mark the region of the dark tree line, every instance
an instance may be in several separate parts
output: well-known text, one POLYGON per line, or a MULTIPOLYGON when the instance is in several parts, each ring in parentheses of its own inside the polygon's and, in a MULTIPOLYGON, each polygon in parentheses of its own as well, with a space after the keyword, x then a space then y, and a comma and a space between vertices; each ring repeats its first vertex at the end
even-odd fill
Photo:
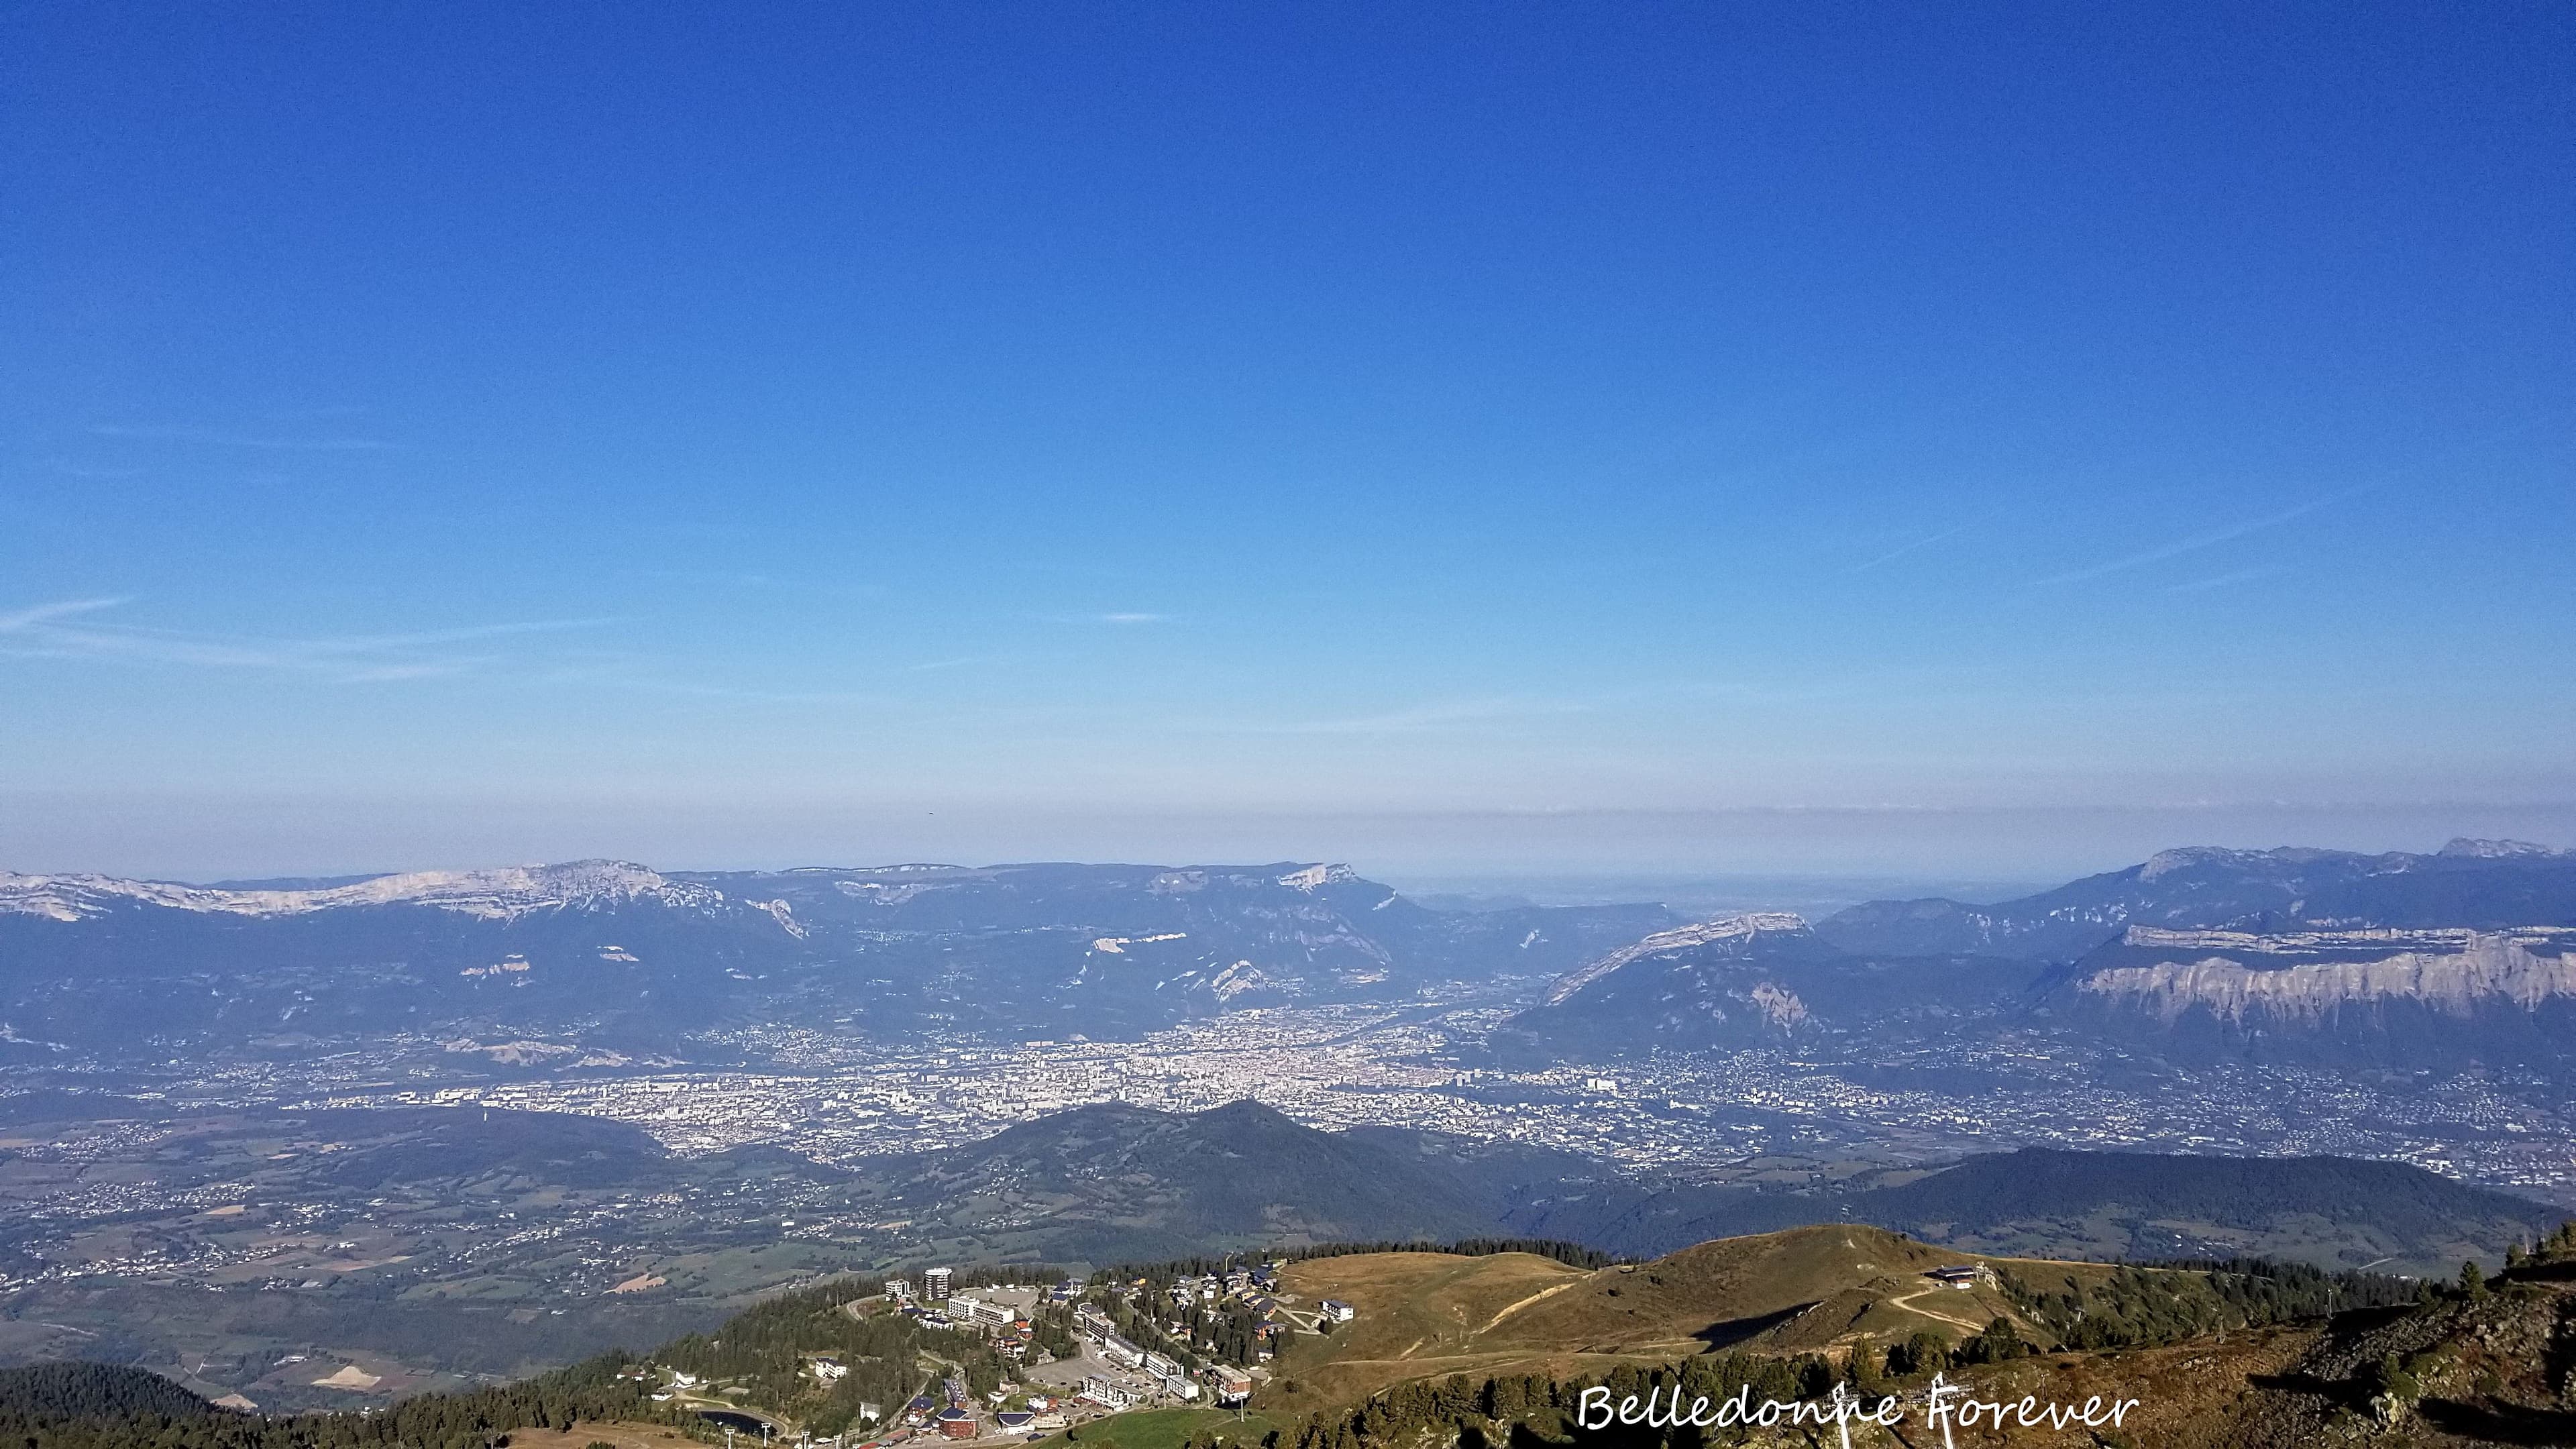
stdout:
POLYGON ((0 1370, 0 1411, 62 1415, 151 1415, 179 1417, 213 1412, 209 1402, 169 1379, 142 1369, 91 1362, 41 1363, 0 1370))
POLYGON ((2106 1280, 2089 1286, 2070 1273, 2054 1284, 2034 1284, 2006 1271, 2001 1280, 2005 1293, 2027 1316, 2057 1336, 2058 1346, 2077 1350, 2168 1344, 2220 1330, 2322 1319, 2350 1309, 2391 1306, 2413 1301, 2420 1289, 2413 1281, 2386 1275, 2351 1272, 2331 1273, 2306 1265, 2239 1258, 2177 1262, 2153 1267, 2119 1265, 2106 1280))
POLYGON ((0 1441, 17 1449, 497 1449, 513 1430, 538 1427, 570 1430, 576 1420, 670 1421, 650 1401, 641 1382, 621 1376, 632 1364, 624 1354, 612 1354, 503 1388, 414 1396, 370 1414, 341 1413, 269 1418, 218 1411, 200 1401, 193 1410, 176 1413, 140 1408, 103 1412, 63 1412, 26 1399, 0 1400, 0 1441))
POLYGON ((1141 1279, 1154 1286, 1167 1285, 1179 1277, 1218 1274, 1271 1262, 1290 1262, 1352 1255, 1398 1252, 1429 1252, 1471 1257, 1524 1252, 1589 1270, 1640 1260, 1563 1240, 1536 1238, 1475 1238, 1446 1243, 1425 1240, 1344 1242, 1255 1250, 1219 1255, 1197 1255, 1143 1263, 1120 1264, 1094 1272, 1089 1281, 1096 1286, 1128 1283, 1141 1279))

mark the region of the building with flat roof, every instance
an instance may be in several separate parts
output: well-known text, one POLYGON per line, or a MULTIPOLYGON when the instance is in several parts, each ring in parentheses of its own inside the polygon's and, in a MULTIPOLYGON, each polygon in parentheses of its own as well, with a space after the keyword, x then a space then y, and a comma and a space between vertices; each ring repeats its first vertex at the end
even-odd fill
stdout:
POLYGON ((1127 1409, 1142 1401, 1146 1394, 1141 1385, 1107 1375, 1091 1374, 1084 1377, 1079 1397, 1113 1410, 1127 1409))

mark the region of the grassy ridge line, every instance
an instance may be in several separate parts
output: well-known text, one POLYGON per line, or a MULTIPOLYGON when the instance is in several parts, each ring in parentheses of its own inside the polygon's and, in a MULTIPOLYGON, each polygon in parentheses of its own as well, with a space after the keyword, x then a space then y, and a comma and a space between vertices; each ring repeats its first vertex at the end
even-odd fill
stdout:
POLYGON ((1396 1253, 1428 1253, 1459 1257, 1477 1257, 1513 1253, 1543 1257, 1586 1270, 1643 1260, 1564 1240, 1547 1238, 1473 1238, 1444 1243, 1422 1240, 1353 1241, 1247 1250, 1217 1255, 1194 1255, 1147 1262, 1118 1264, 1092 1273, 1089 1281, 1096 1286, 1142 1280, 1165 1284, 1179 1277, 1221 1273, 1236 1267, 1272 1262, 1291 1263, 1338 1257, 1396 1253))

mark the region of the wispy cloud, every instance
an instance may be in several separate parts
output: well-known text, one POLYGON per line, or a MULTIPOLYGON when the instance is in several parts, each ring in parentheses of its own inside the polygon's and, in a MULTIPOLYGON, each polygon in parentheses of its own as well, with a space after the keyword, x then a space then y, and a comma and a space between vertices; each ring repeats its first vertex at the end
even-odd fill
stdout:
POLYGON ((2280 568, 2267 566, 2242 569, 2206 578, 2171 585, 2163 591, 2169 594, 2187 594, 2216 589, 2275 575, 2284 571, 2280 568))
POLYGON ((2081 582, 2177 558, 2292 522, 2360 490, 2346 490, 2271 514, 2190 535, 2169 543, 2093 565, 2034 580, 2033 587, 2046 587, 2081 582))
POLYGON ((461 674, 494 662, 490 658, 441 652, 451 645, 520 635, 586 629, 610 622, 604 619, 522 621, 372 636, 273 637, 241 636, 100 621, 87 616, 131 602, 123 597, 45 603, 0 615, 0 635, 8 641, 6 652, 16 657, 81 658, 181 665, 198 668, 312 672, 351 682, 387 682, 461 674))
POLYGON ((1912 541, 1847 569, 1847 574, 1869 571, 1919 550, 1949 539, 1967 531, 1974 523, 1963 523, 1912 541))
POLYGON ((52 620, 115 607, 130 601, 125 596, 64 601, 39 605, 0 615, 0 633, 18 633, 27 631, 52 620))
POLYGON ((692 699, 769 704, 856 704, 881 706, 889 702, 885 696, 864 691, 844 689, 807 689, 785 690, 678 679, 628 668, 593 668, 556 670, 542 677, 556 685, 692 699))
POLYGON ((1585 713, 1593 707, 1583 702, 1512 696, 1435 702, 1375 714, 1329 719, 1267 723, 1249 726, 1251 733, 1357 735, 1433 732, 1524 719, 1585 713))
POLYGON ((103 466, 69 458, 57 457, 47 460, 47 466, 66 476, 89 481, 109 482, 124 481, 143 476, 145 470, 140 468, 103 466))
POLYGON ((1076 613, 1035 613, 1023 616, 1032 622, 1066 626, 1144 627, 1175 622, 1176 616, 1159 612, 1135 611, 1109 611, 1076 613))
POLYGON ((743 570, 681 569, 656 568, 636 571, 632 577, 701 588, 723 589, 761 594, 803 595, 840 600, 883 597, 888 591, 883 585, 845 578, 814 579, 743 570))
POLYGON ((467 666, 458 662, 399 664, 360 668, 344 676, 349 682, 391 682, 451 676, 463 672, 467 666))
POLYGON ((376 452, 398 450, 404 445, 382 439, 348 436, 298 437, 163 425, 102 425, 92 425, 87 431, 94 436, 114 439, 175 442, 264 451, 287 452, 376 452))

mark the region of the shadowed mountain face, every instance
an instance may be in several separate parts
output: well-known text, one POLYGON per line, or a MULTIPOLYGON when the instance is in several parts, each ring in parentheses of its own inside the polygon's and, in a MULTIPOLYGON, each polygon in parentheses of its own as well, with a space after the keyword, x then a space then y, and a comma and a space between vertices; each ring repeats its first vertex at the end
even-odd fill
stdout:
POLYGON ((1136 1259, 1264 1243, 1424 1239, 1444 1241, 1492 1234, 1516 1204, 1601 1171, 1586 1160, 1528 1148, 1493 1148, 1394 1128, 1332 1134, 1308 1127, 1248 1099, 1198 1114, 1172 1114, 1113 1104, 1086 1107, 1027 1123, 966 1147, 870 1167, 878 1210, 911 1219, 915 1236, 1025 1239, 1055 1259, 1136 1259))
POLYGON ((1556 973, 1674 920, 1661 906, 1524 908, 1488 913, 1429 911, 1339 866, 931 866, 685 875, 599 860, 560 866, 205 887, 93 877, 0 875, 0 1013, 16 1035, 0 1051, 118 1053, 210 1042, 286 1055, 350 1037, 475 1038, 506 1030, 569 1037, 602 1054, 668 1052, 710 1025, 822 1017, 854 1033, 941 1029, 1040 1036, 1112 1036, 1257 1004, 1403 997, 1434 981, 1556 973))
POLYGON ((1867 1223, 1949 1246, 1994 1253, 2146 1260, 2256 1254, 2341 1269, 2376 1263, 2392 1271, 2445 1272, 2466 1256, 2497 1257, 2510 1242, 2534 1240, 2564 1215, 2548 1205, 2460 1183, 2407 1164, 2336 1158, 2239 1158, 2032 1150, 1972 1158, 1912 1181, 1820 1192, 1597 1189, 1582 1199, 1536 1203, 1512 1215, 1514 1229, 1634 1253, 1666 1251, 1687 1243, 1821 1222, 1867 1223))
POLYGON ((1538 1005, 1516 1016, 1494 1035, 1493 1045, 1506 1059, 1603 1059, 1662 1051, 1739 1049, 1809 1042, 1865 1028, 1910 1032, 1947 1029, 1963 1016, 1993 1013, 2026 989, 2038 973, 2031 963, 1990 957, 1875 957, 1842 951, 1795 916, 1758 913, 1660 932, 1605 955, 1559 980, 1538 1005))

